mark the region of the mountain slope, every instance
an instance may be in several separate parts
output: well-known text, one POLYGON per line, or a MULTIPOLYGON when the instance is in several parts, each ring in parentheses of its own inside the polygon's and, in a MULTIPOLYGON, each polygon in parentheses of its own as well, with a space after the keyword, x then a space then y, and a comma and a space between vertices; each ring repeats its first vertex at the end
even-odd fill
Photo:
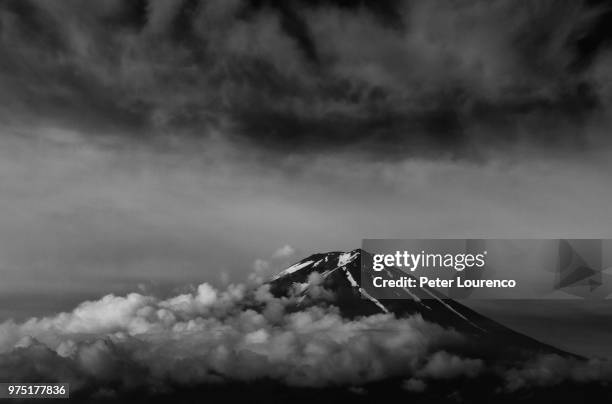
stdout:
MULTIPOLYGON (((348 252, 330 252, 311 255, 281 272, 270 281, 271 291, 276 296, 298 293, 304 296, 308 294, 312 279, 316 277, 324 288, 334 293, 334 300, 330 303, 338 307, 345 317, 354 317, 385 313, 392 313, 398 317, 420 315, 427 321, 457 330, 470 338, 471 348, 481 354, 487 351, 495 357, 504 356, 510 358, 518 354, 551 353, 575 356, 516 332, 429 288, 383 290, 384 298, 377 299, 368 294, 361 285, 372 280, 361 280, 361 260, 371 260, 373 256, 362 250, 358 249, 348 252)), ((393 267, 385 267, 388 276, 396 279, 402 276, 411 276, 393 267)))

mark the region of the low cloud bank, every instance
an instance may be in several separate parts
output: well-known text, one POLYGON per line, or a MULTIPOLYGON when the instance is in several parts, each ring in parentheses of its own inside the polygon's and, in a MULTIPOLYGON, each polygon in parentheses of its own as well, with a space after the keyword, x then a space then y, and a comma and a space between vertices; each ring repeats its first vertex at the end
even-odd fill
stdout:
MULTIPOLYGON (((334 305, 314 305, 297 310, 298 296, 276 298, 270 294, 267 286, 250 287, 243 285, 230 285, 226 291, 219 291, 204 283, 193 292, 164 300, 135 293, 123 297, 108 295, 99 300, 83 302, 71 312, 43 318, 33 318, 22 323, 8 321, 0 324, 0 378, 4 380, 68 380, 77 389, 91 384, 119 386, 126 389, 153 386, 163 389, 168 384, 191 385, 229 381, 247 381, 268 378, 293 386, 353 385, 416 372, 424 365, 430 366, 425 359, 438 347, 462 342, 462 336, 455 332, 424 321, 420 316, 398 319, 392 315, 382 314, 350 320, 342 317, 334 305)), ((310 295, 329 299, 332 294, 321 292, 320 287, 313 287, 310 295)), ((445 356, 441 360, 453 361, 453 357, 445 356)))
POLYGON ((514 391, 533 386, 538 386, 543 387, 557 385, 567 381, 579 383, 603 382, 608 383, 612 381, 612 362, 608 360, 594 359, 586 361, 577 359, 570 359, 562 357, 557 354, 539 356, 518 368, 511 369, 505 372, 506 384, 506 390, 510 391, 514 391))
POLYGON ((333 304, 333 293, 325 291, 313 277, 309 296, 272 297, 268 285, 231 285, 223 292, 203 283, 192 292, 165 299, 134 293, 123 296, 108 295, 96 301, 83 302, 72 311, 44 318, 33 318, 21 323, 9 321, 0 324, 0 379, 4 381, 54 381, 69 382, 73 391, 84 391, 99 395, 142 389, 154 392, 167 392, 179 386, 272 380, 288 386, 301 387, 357 386, 394 377, 404 389, 415 393, 425 391, 431 382, 455 379, 471 379, 486 373, 494 373, 506 380, 505 391, 513 391, 533 386, 555 385, 565 380, 584 382, 612 380, 612 366, 608 363, 570 360, 557 356, 547 356, 510 369, 500 369, 486 363, 486 359, 463 357, 456 352, 467 340, 460 333, 424 321, 420 315, 399 319, 391 314, 381 314, 350 319, 344 318, 333 304))

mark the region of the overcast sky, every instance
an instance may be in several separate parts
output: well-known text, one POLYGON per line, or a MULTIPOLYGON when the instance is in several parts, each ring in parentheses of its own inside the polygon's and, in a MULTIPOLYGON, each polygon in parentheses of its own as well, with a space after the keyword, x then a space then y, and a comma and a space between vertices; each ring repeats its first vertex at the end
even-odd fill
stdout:
POLYGON ((530 2, 498 1, 447 2, 267 1, 57 1, 9 0, 0 5, 0 294, 48 294, 66 297, 179 285, 207 280, 213 283, 241 280, 264 261, 269 271, 314 252, 358 248, 361 238, 458 237, 612 237, 610 138, 612 91, 612 55, 609 43, 610 9, 596 2, 530 2), (288 254, 274 254, 288 244, 288 254))

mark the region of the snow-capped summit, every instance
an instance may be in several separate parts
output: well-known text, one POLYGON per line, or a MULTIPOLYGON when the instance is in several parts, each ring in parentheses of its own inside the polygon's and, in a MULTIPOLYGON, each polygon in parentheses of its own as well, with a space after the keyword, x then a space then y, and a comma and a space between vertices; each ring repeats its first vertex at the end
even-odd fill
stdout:
POLYGON ((323 254, 316 254, 296 263, 282 271, 272 278, 273 281, 292 274, 298 271, 303 270, 309 273, 316 269, 319 265, 323 266, 334 265, 334 264, 338 267, 344 266, 359 259, 362 251, 358 249, 348 252, 331 252, 323 254))

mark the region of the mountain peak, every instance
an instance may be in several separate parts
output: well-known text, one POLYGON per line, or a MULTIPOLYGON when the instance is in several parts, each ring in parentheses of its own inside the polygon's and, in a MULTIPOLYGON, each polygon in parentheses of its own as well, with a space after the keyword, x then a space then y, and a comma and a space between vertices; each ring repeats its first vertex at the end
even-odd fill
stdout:
POLYGON ((360 249, 356 249, 347 252, 337 251, 313 254, 305 258, 280 272, 272 278, 272 282, 281 278, 292 275, 298 271, 305 273, 310 273, 318 268, 324 266, 335 265, 336 268, 345 266, 359 260, 363 251, 360 249))
MULTIPOLYGON (((334 298, 332 302, 318 302, 311 299, 300 299, 301 304, 332 304, 338 307, 343 316, 356 317, 385 313, 398 317, 419 316, 425 320, 447 328, 452 328, 474 338, 481 347, 490 344, 493 350, 501 343, 521 350, 538 351, 561 354, 567 353, 518 333, 486 317, 433 289, 427 288, 398 288, 382 290, 380 296, 372 297, 363 286, 372 281, 373 273, 361 272, 361 261, 373 257, 369 253, 361 249, 355 249, 350 251, 336 251, 313 254, 299 261, 277 274, 269 283, 271 292, 277 296, 288 295, 297 291, 306 298, 310 287, 311 274, 318 273, 318 285, 333 293, 334 298)), ((391 277, 412 276, 394 267, 385 266, 384 271, 391 277)))

